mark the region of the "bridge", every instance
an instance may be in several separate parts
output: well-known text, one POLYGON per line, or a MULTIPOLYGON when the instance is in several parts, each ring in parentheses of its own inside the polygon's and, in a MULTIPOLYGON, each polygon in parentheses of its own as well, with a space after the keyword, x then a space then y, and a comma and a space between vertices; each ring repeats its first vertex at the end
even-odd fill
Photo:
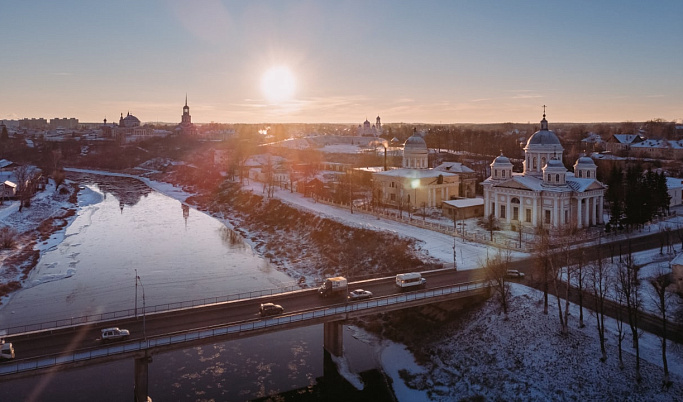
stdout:
POLYGON ((144 315, 143 321, 133 316, 121 317, 113 320, 82 323, 19 333, 10 333, 8 341, 13 342, 18 360, 0 365, 0 381, 26 376, 37 375, 55 370, 130 358, 135 360, 136 394, 142 397, 147 395, 147 383, 148 367, 153 355, 171 350, 189 348, 197 345, 227 341, 234 339, 318 324, 323 324, 325 350, 335 356, 343 356, 342 331, 345 320, 363 316, 435 303, 488 294, 487 282, 478 277, 481 273, 448 269, 423 273, 428 281, 428 288, 412 292, 400 293, 394 284, 394 277, 376 279, 350 283, 350 289, 361 288, 371 290, 375 297, 363 301, 349 302, 339 300, 331 302, 320 300, 315 289, 295 290, 273 295, 252 297, 231 301, 201 305, 144 315), (102 345, 98 339, 100 328, 118 326, 131 330, 132 336, 129 341, 102 345), (257 314, 259 304, 266 301, 278 303, 285 307, 285 315, 262 318, 257 314))

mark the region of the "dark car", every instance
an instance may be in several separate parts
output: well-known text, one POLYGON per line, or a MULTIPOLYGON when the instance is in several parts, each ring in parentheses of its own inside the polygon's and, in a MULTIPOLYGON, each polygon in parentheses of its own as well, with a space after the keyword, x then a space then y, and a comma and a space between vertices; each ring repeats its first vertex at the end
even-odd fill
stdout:
POLYGON ((284 308, 280 305, 275 304, 271 303, 264 303, 260 305, 259 312, 260 316, 262 317, 281 314, 284 312, 284 308))

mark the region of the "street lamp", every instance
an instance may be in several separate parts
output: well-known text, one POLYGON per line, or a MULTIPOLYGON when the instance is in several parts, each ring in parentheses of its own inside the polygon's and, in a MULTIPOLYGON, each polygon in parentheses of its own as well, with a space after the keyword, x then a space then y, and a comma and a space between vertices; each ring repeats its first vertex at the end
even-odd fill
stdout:
POLYGON ((145 295, 144 286, 141 281, 140 277, 137 274, 137 269, 136 271, 136 319, 137 317, 137 283, 139 283, 142 289, 142 294, 143 304, 142 308, 143 320, 143 337, 146 341, 146 328, 145 299, 145 295))
POLYGON ((456 239, 454 236, 453 250, 454 266, 454 270, 457 271, 457 261, 456 244, 456 239))

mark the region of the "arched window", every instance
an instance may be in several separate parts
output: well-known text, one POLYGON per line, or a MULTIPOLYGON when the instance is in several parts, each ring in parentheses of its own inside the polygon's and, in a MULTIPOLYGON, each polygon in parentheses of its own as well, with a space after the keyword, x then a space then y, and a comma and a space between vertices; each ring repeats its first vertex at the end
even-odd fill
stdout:
POLYGON ((506 176, 506 171, 504 170, 502 170, 502 177, 505 178, 506 176))
POLYGON ((551 180, 551 174, 548 174, 547 177, 547 181, 550 182, 551 180))
POLYGON ((586 176, 588 178, 590 178, 590 171, 585 172, 587 173, 586 176))
POLYGON ((498 170, 496 169, 494 169, 494 177, 496 177, 497 179, 498 175, 498 170))
POLYGON ((556 182, 559 183, 560 181, 560 175, 558 174, 556 174, 556 182))
POLYGON ((582 178, 582 172, 580 169, 578 172, 578 177, 581 178, 582 178))

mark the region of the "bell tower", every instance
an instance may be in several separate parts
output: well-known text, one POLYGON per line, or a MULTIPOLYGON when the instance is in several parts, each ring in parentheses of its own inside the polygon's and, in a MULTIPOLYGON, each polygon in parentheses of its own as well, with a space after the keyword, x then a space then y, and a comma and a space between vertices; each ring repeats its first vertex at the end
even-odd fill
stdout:
POLYGON ((191 124, 191 116, 189 112, 189 107, 187 104, 187 93, 184 107, 183 108, 183 113, 181 117, 181 124, 191 124))

